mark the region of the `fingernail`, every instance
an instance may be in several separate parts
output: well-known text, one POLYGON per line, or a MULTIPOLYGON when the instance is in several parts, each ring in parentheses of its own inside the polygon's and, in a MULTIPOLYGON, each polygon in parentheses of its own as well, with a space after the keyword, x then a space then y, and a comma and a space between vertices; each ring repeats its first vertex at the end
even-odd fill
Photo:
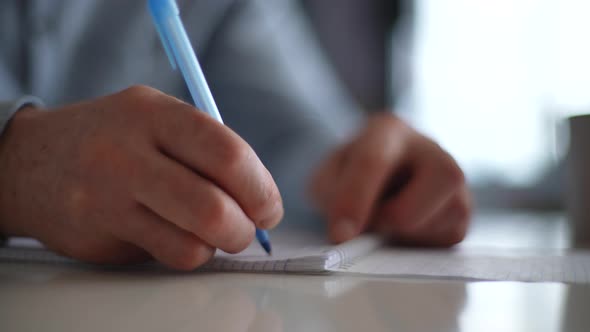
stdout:
POLYGON ((356 224, 353 220, 347 219, 343 219, 338 222, 335 227, 335 232, 334 236, 337 241, 341 242, 349 240, 356 236, 358 232, 356 224))

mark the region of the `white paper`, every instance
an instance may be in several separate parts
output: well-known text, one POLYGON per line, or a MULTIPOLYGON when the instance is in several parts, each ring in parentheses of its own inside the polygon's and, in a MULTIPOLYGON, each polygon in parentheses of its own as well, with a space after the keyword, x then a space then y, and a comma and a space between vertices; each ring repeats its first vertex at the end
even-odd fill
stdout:
POLYGON ((464 248, 452 250, 418 250, 382 248, 354 261, 347 265, 331 270, 339 272, 386 276, 409 277, 427 277, 478 280, 539 282, 557 282, 590 284, 590 251, 584 250, 571 251, 559 250, 536 250, 485 248, 464 248))
MULTIPOLYGON (((243 252, 237 255, 230 255, 219 251, 213 260, 199 270, 290 273, 318 273, 335 272, 347 274, 359 274, 377 276, 443 278, 470 280, 521 281, 528 282, 557 282, 590 284, 590 251, 586 250, 516 249, 463 247, 447 250, 442 249, 434 250, 405 249, 385 247, 381 239, 373 236, 365 235, 339 246, 330 246, 322 235, 307 232, 272 232, 273 256, 267 256, 256 242, 243 252)), ((18 245, 12 248, 0 248, 0 261, 13 261, 63 263, 79 264, 79 262, 60 256, 41 248, 28 245, 18 245)))

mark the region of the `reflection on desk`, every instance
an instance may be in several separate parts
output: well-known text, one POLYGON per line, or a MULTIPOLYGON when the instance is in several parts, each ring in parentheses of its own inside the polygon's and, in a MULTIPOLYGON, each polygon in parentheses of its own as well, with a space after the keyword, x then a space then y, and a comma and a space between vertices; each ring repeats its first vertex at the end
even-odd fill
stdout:
POLYGON ((587 310, 590 306, 590 287, 558 284, 533 284, 498 282, 467 283, 452 281, 426 281, 338 276, 311 276, 252 274, 182 274, 140 271, 128 272, 42 265, 1 264, 0 269, 0 320, 5 331, 223 331, 418 331, 422 332, 469 331, 562 331, 587 331, 590 324, 587 310))
MULTIPOLYGON (((503 332, 548 331, 586 332, 590 330, 590 287, 555 283, 477 282, 402 279, 336 275, 314 276, 231 273, 179 273, 150 270, 141 271, 96 269, 85 266, 70 266, 10 263, 0 263, 0 330, 5 331, 239 331, 273 332, 284 331, 362 331, 440 332, 451 331, 503 332)), ((464 246, 496 245, 507 248, 567 248, 565 229, 560 215, 541 215, 501 213, 477 217, 474 229, 464 246)))

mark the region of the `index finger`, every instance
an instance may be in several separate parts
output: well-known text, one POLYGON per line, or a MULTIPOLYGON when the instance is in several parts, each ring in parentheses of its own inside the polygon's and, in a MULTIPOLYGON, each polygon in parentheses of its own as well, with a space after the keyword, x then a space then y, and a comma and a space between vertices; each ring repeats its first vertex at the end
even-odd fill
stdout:
POLYGON ((283 209, 281 197, 277 187, 270 173, 264 166, 250 146, 234 132, 208 115, 181 101, 161 94, 155 98, 150 98, 150 106, 153 110, 152 130, 155 134, 156 143, 163 153, 210 180, 234 198, 247 215, 260 228, 272 228, 279 222, 283 215, 283 209))
POLYGON ((348 240, 360 233, 367 225, 393 173, 401 167, 404 158, 406 137, 408 133, 407 127, 400 121, 390 115, 373 118, 367 130, 358 137, 350 147, 339 177, 339 182, 335 184, 335 189, 330 201, 328 211, 330 237, 335 242, 340 242, 348 240))

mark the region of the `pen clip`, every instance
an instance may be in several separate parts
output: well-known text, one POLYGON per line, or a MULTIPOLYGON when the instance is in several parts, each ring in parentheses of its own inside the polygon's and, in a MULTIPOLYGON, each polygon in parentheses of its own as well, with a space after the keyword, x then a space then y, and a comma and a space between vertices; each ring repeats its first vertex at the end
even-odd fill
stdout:
POLYGON ((172 51, 172 49, 169 43, 169 39, 165 32, 165 29, 162 28, 163 21, 158 20, 158 24, 155 24, 156 28, 157 31, 163 45, 165 52, 166 53, 169 60, 170 64, 174 71, 175 69, 176 71, 177 67, 175 57, 172 51))

